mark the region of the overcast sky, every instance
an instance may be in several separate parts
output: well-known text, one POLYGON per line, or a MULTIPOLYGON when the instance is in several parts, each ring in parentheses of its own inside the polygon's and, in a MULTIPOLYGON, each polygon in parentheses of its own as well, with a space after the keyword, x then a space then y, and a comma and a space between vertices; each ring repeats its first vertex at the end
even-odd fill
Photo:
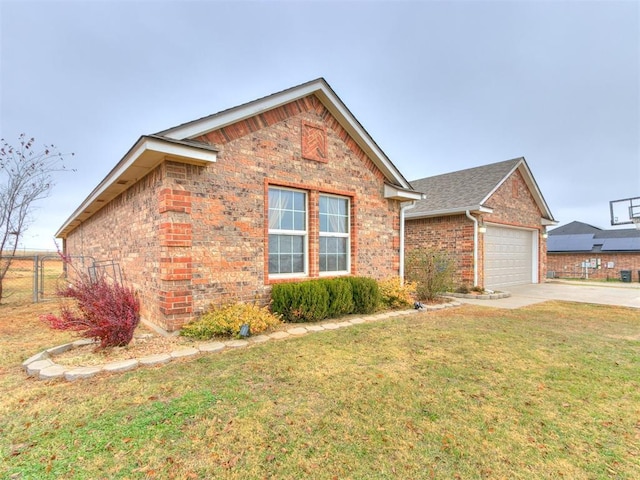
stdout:
POLYGON ((350 2, 256 1, 60 1, 0 0, 0 104, 0 134, 13 142, 21 132, 76 155, 66 163, 77 171, 58 175, 51 197, 41 204, 21 248, 55 248, 53 237, 57 230, 143 133, 149 134, 268 95, 322 76, 407 179, 411 180, 524 156, 551 210, 560 225, 576 220, 609 229, 609 200, 640 195, 640 1, 354 1, 350 2))

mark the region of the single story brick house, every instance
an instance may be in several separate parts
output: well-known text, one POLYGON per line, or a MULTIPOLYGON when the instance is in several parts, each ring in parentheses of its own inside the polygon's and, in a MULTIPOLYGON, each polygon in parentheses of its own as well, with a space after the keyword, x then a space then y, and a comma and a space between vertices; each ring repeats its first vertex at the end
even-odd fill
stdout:
POLYGON ((505 161, 412 181, 411 185, 418 191, 427 193, 426 198, 416 202, 415 207, 406 211, 406 249, 425 248, 450 253, 456 263, 457 276, 456 281, 469 287, 477 286, 489 289, 504 289, 511 285, 540 282, 546 276, 546 227, 557 224, 525 160, 523 157, 505 161))
POLYGON ((605 230, 582 222, 575 221, 549 231, 547 256, 548 277, 557 278, 620 279, 624 276, 628 277, 630 281, 640 281, 640 230, 633 228, 605 230))
POLYGON ((404 253, 400 232, 407 203, 422 198, 364 129, 324 79, 318 79, 266 97, 150 135, 142 136, 59 229, 56 236, 63 239, 64 253, 117 262, 129 283, 140 293, 142 318, 168 331, 175 330, 210 305, 236 301, 267 301, 271 284, 325 276, 360 275, 379 279, 399 275, 404 253))

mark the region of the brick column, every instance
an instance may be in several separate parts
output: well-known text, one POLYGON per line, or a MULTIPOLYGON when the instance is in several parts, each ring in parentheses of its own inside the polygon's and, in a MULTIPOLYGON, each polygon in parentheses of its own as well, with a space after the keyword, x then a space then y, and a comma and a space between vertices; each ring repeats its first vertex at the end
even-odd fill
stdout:
POLYGON ((159 225, 158 235, 161 253, 160 258, 160 288, 158 292, 159 310, 164 315, 163 324, 168 331, 177 329, 188 320, 193 312, 193 300, 191 290, 191 283, 193 270, 191 253, 192 239, 191 206, 191 193, 184 190, 166 188, 159 191, 159 210, 162 220, 159 225))

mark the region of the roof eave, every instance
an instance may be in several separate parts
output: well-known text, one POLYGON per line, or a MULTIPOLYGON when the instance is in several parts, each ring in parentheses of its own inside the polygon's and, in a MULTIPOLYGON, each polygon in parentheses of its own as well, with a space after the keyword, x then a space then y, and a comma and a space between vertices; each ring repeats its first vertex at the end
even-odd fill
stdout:
POLYGON ((155 135, 141 137, 105 178, 89 195, 56 233, 56 238, 66 238, 71 231, 89 218, 110 201, 127 189, 150 172, 166 159, 202 166, 217 161, 217 151, 205 145, 200 146, 188 142, 165 139, 155 135))
POLYGON ((337 95, 323 78, 315 80, 222 112, 159 132, 160 135, 175 139, 193 138, 260 114, 309 95, 315 95, 348 133, 383 173, 388 181, 393 184, 408 190, 413 189, 409 183, 337 95))
POLYGON ((414 201, 426 199, 426 195, 420 192, 413 190, 403 188, 385 183, 384 186, 384 198, 402 201, 414 201))
POLYGON ((471 213, 493 213, 493 209, 482 205, 471 205, 473 206, 450 208, 452 209, 445 209, 433 210, 426 212, 415 212, 409 211, 406 215, 406 219, 413 219, 428 218, 442 216, 446 216, 464 214, 468 211, 471 213))

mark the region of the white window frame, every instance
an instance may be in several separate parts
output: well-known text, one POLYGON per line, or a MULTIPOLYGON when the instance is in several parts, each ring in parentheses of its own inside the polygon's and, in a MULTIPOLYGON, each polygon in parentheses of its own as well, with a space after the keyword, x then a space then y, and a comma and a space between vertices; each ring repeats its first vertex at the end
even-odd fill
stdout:
MULTIPOLYGON (((269 259, 267 256, 267 264, 268 278, 273 279, 299 278, 308 277, 309 273, 309 192, 305 190, 283 187, 275 185, 269 185, 267 193, 267 223, 268 227, 267 246, 268 250, 269 240, 270 235, 278 235, 299 236, 303 238, 303 272, 279 273, 271 273, 269 270, 269 259), (302 193, 305 197, 304 201, 305 205, 305 231, 295 230, 271 229, 269 214, 271 207, 269 204, 269 195, 272 190, 287 191, 298 193, 302 193)), ((269 257, 271 252, 267 252, 269 257)))
POLYGON ((348 275, 351 271, 351 198, 344 196, 320 193, 318 197, 318 227, 319 237, 332 238, 346 238, 346 270, 324 271, 321 270, 320 259, 321 255, 320 248, 320 239, 318 245, 318 270, 320 276, 325 276, 348 275), (322 197, 334 198, 347 201, 346 210, 347 219, 346 223, 347 231, 346 233, 334 232, 322 232, 321 227, 320 215, 322 214, 320 205, 322 197))

